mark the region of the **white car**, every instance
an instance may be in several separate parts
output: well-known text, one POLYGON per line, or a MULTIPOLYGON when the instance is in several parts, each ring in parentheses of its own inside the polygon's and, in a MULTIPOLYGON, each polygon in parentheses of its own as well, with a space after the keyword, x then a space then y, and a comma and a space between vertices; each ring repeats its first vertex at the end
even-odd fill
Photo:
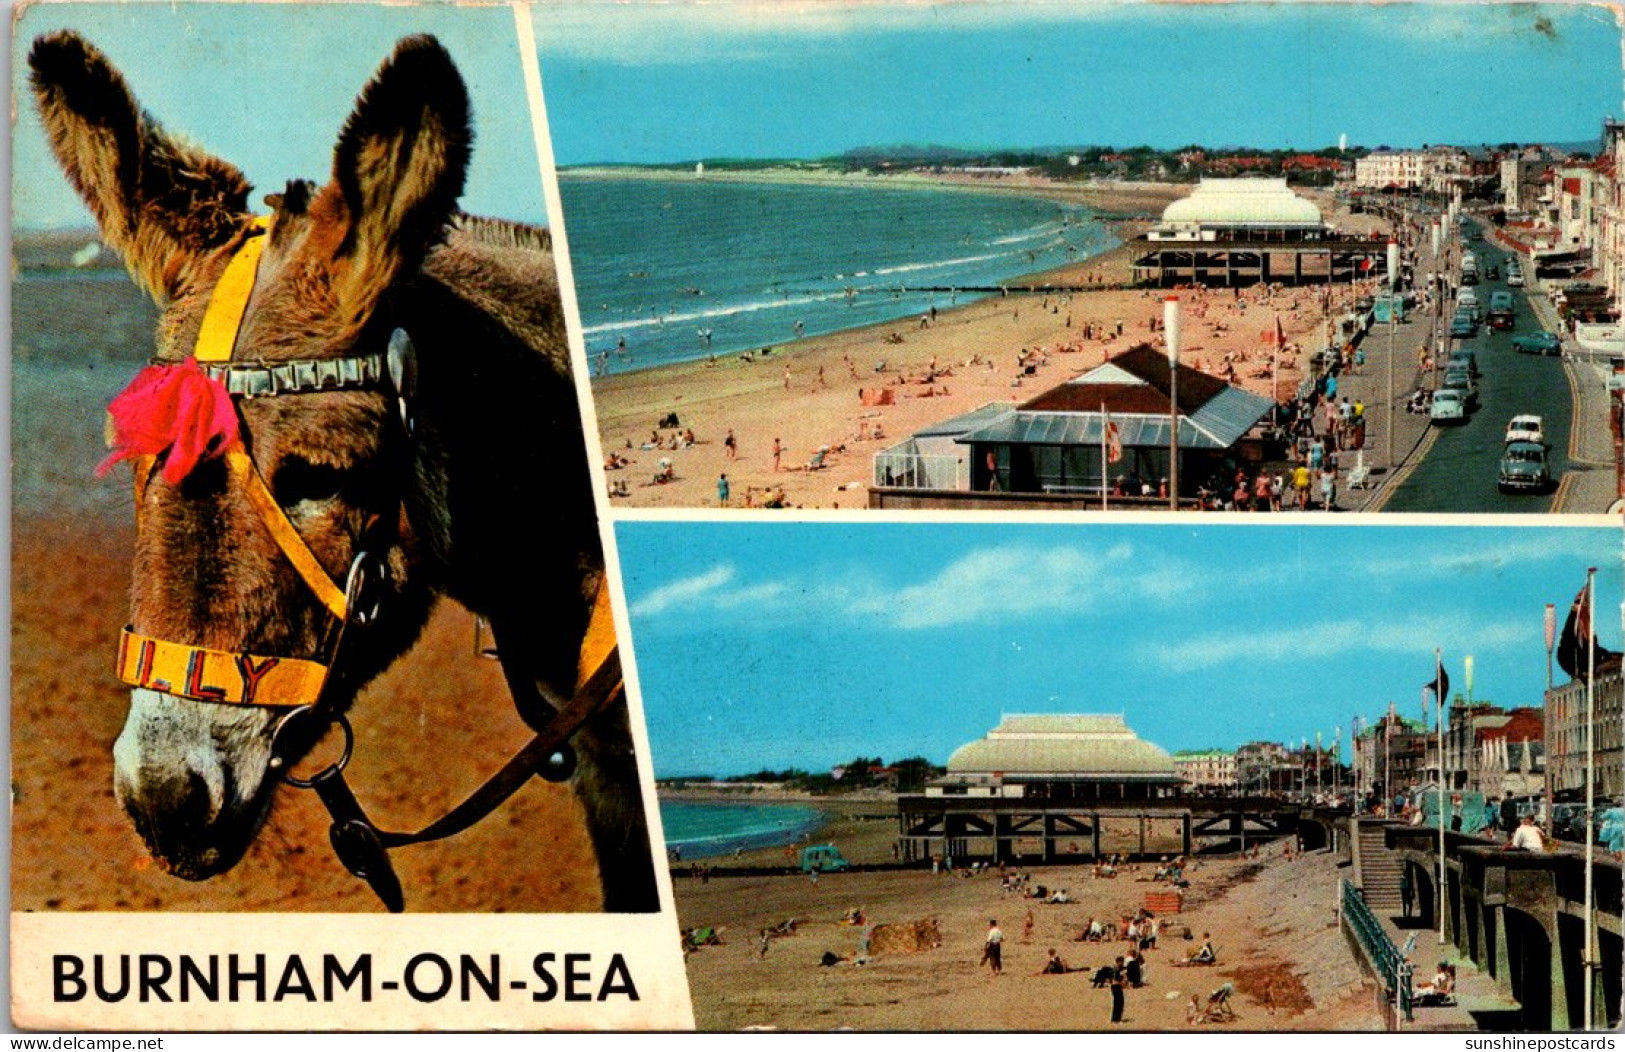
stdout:
POLYGON ((1430 409, 1430 421, 1435 424, 1455 424, 1464 423, 1468 417, 1466 393, 1456 388, 1444 388, 1434 392, 1430 409))
POLYGON ((1505 443, 1526 442, 1544 445, 1543 418, 1537 415, 1517 415, 1510 421, 1506 431, 1505 443))

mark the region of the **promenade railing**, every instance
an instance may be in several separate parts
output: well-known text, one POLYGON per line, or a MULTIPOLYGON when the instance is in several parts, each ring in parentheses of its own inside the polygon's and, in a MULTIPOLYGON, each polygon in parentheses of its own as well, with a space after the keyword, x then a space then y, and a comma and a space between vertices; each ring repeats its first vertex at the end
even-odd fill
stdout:
POLYGON ((1405 1022, 1413 1021, 1412 964, 1392 941, 1353 883, 1345 879, 1341 883, 1341 915, 1343 922, 1353 934, 1375 969, 1387 995, 1387 1000, 1405 1022))

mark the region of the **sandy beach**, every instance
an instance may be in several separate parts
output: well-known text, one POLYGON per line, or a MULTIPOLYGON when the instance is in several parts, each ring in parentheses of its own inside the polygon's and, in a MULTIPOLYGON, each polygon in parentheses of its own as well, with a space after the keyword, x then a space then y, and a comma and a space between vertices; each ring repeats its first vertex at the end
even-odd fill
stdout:
MULTIPOLYGON (((1001 890, 996 872, 963 878, 915 870, 823 875, 815 884, 802 876, 684 878, 675 883, 681 925, 720 927, 723 943, 695 950, 687 964, 700 1029, 1028 1030, 1040 1029, 1111 1030, 1109 991, 1092 987, 1089 973, 1126 951, 1126 943, 1075 942, 1076 931, 1092 917, 1116 918, 1132 912, 1158 884, 1148 883, 1149 867, 1121 871, 1115 879, 1093 879, 1088 866, 1027 868, 1034 883, 1067 887, 1075 903, 1045 906, 1001 890), (936 917, 943 945, 917 953, 879 955, 856 964, 862 929, 841 919, 854 906, 879 925, 936 917), (989 918, 1005 932, 1004 973, 996 978, 979 960, 989 918), (798 918, 796 935, 770 940, 764 956, 757 932, 788 918, 798 918), (1038 975, 1051 947, 1076 973, 1038 975), (818 963, 827 951, 842 960, 829 968, 818 963)), ((1203 861, 1188 873, 1192 884, 1181 913, 1167 916, 1159 946, 1148 953, 1148 984, 1127 991, 1124 1030, 1378 1030, 1383 1025, 1374 995, 1335 925, 1333 893, 1342 871, 1335 856, 1318 854, 1287 860, 1278 845, 1266 848, 1262 859, 1203 861), (1225 982, 1234 983, 1234 1021, 1193 1025, 1186 1020, 1192 994, 1204 1000, 1225 982), (1215 967, 1175 967, 1197 944, 1209 932, 1219 956, 1215 967)))
MULTIPOLYGON (((1161 317, 1163 290, 1110 288, 1130 280, 1133 250, 1125 244, 1091 259, 1009 282, 1010 294, 938 311, 935 318, 906 319, 775 345, 768 354, 736 354, 593 379, 593 391, 603 451, 626 462, 606 471, 616 504, 624 506, 718 508, 720 475, 728 475, 729 506, 866 507, 872 456, 926 426, 992 403, 1020 403, 1139 344, 1158 340, 1150 322, 1161 317), (672 479, 656 484, 661 459, 670 459, 672 479), (1026 375, 1016 358, 1025 351, 1025 364, 1038 363, 1035 375, 1026 375), (677 414, 679 428, 657 426, 669 414, 677 414), (681 446, 682 433, 692 431, 693 445, 681 446)), ((1322 288, 1256 288, 1240 290, 1182 290, 1184 362, 1217 374, 1231 355, 1240 385, 1269 397, 1271 352, 1263 340, 1279 320, 1288 344, 1277 375, 1281 397, 1290 393, 1304 374, 1306 359, 1323 342, 1322 288)), ((1116 214, 1153 212, 1191 188, 1158 184, 1118 184, 1135 190, 1091 203, 1116 214)), ((1373 216, 1339 214, 1329 195, 1309 192, 1330 222, 1349 233, 1379 229, 1373 216)), ((1333 310, 1370 290, 1342 284, 1333 288, 1333 310)), ((1038 197, 1056 192, 1050 183, 1020 188, 1038 197)), ((1143 230, 1142 223, 1124 223, 1119 234, 1125 240, 1143 230)))

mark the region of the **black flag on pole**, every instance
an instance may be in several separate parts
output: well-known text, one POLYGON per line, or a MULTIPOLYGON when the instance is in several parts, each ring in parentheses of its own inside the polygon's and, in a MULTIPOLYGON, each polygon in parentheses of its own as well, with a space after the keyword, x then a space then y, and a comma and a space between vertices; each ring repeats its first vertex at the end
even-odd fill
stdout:
POLYGON ((1448 674, 1441 660, 1436 666, 1436 678, 1423 684, 1423 690, 1434 692, 1435 700, 1442 705, 1448 698, 1450 682, 1448 674))
POLYGON ((1600 670, 1611 667, 1620 661, 1621 655, 1598 645, 1593 631, 1589 587, 1584 587, 1575 599, 1556 647, 1556 661, 1571 679, 1582 678, 1586 673, 1589 659, 1585 648, 1588 643, 1593 648, 1596 668, 1600 670))

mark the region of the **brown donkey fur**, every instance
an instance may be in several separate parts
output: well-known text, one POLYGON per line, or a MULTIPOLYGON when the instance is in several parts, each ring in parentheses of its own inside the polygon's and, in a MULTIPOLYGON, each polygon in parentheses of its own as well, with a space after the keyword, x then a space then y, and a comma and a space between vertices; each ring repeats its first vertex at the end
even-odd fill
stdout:
MULTIPOLYGON (((604 566, 550 245, 545 231, 456 213, 472 143, 466 90, 450 58, 432 37, 405 39, 363 91, 336 144, 332 177, 323 187, 297 180, 266 200, 274 210, 256 284, 237 340, 238 361, 376 354, 396 329, 406 330, 418 350, 409 435, 388 391, 344 391, 247 400, 240 404, 246 448, 283 509, 329 574, 340 580, 361 545, 385 558, 390 583, 382 617, 362 649, 344 654, 333 685, 341 703, 414 643, 437 593, 490 617, 504 651, 520 647, 537 682, 565 697, 573 691, 579 645, 604 566)), ((248 229, 250 187, 239 169, 168 136, 140 107, 107 58, 75 34, 57 33, 37 40, 30 56, 34 92, 53 149, 111 245, 162 309, 157 357, 176 361, 190 355, 211 290, 248 229)), ((206 461, 176 486, 153 477, 140 507, 131 624, 144 635, 233 652, 316 658, 331 626, 327 615, 295 574, 218 461, 206 461)), ((198 880, 233 866, 263 821, 275 781, 265 771, 275 714, 137 693, 115 754, 119 797, 158 860, 176 874, 198 880)), ((654 910, 658 905, 626 707, 623 701, 600 714, 577 735, 578 783, 598 854, 607 910, 654 910)))

